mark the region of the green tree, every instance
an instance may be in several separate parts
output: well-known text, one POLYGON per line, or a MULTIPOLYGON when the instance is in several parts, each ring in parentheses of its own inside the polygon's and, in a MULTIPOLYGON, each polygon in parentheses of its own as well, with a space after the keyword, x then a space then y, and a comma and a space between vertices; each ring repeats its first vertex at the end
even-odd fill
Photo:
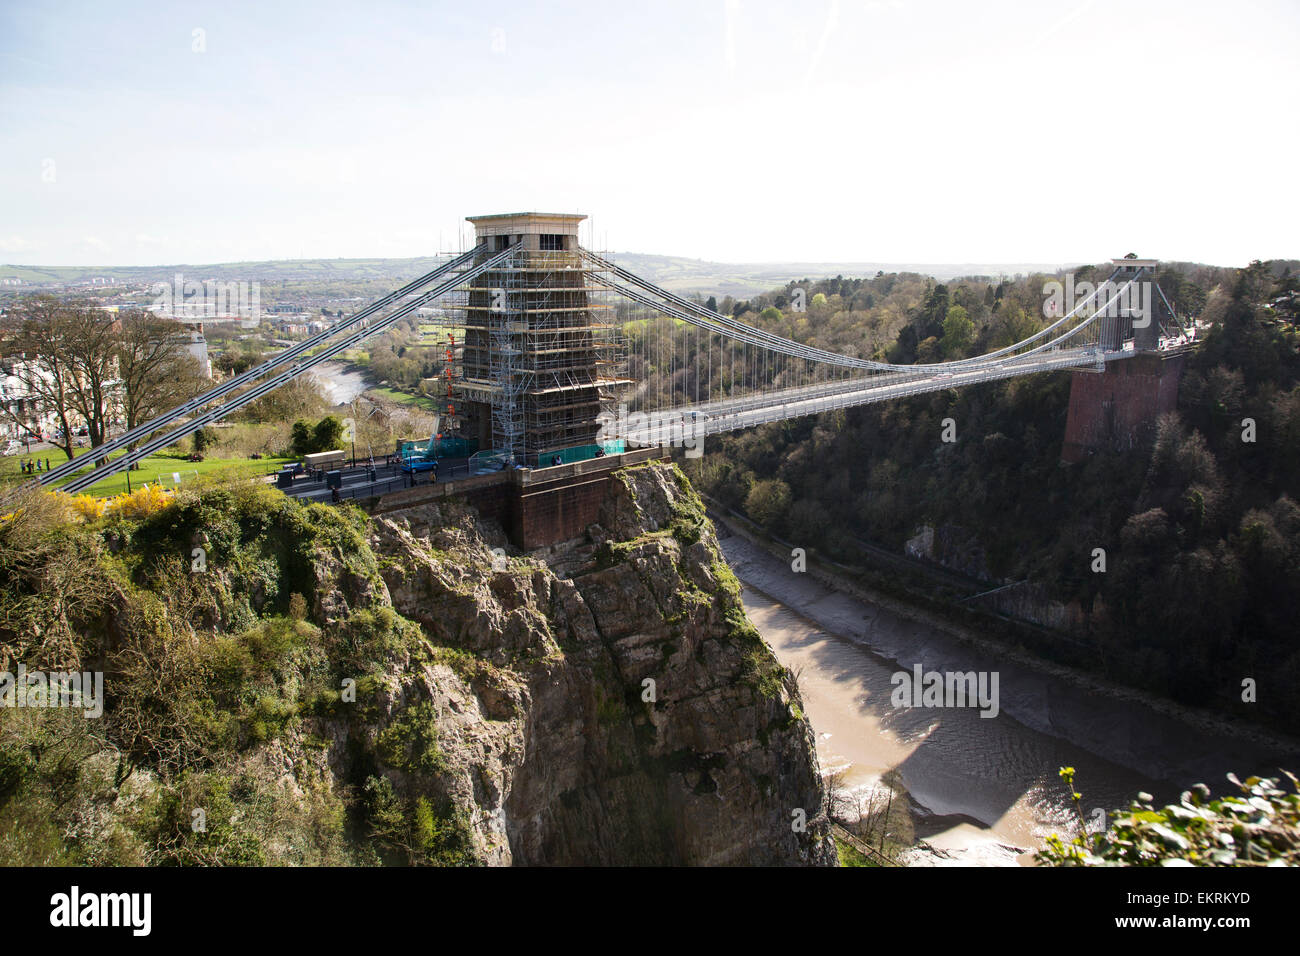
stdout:
POLYGON ((291 445, 293 453, 300 456, 314 453, 314 441, 312 429, 308 422, 300 419, 293 424, 291 431, 291 445))
POLYGON ((941 341, 932 336, 921 341, 916 348, 916 361, 923 364, 932 364, 940 361, 944 358, 941 341))
POLYGON ((998 312, 992 344, 997 348, 1002 348, 1024 340, 1038 330, 1038 324, 1018 305, 1004 302, 998 312))
POLYGON ((133 310, 120 314, 120 327, 117 339, 117 376, 120 383, 122 409, 128 430, 202 393, 210 385, 197 359, 185 349, 188 327, 176 321, 155 316, 147 312, 133 310))
POLYGON ((745 509, 751 518, 767 528, 781 519, 788 513, 791 503, 791 489, 786 483, 778 478, 755 482, 745 499, 745 509))
POLYGON ((967 310, 963 306, 955 305, 948 309, 943 325, 942 348, 944 355, 949 358, 963 358, 968 353, 974 334, 974 324, 969 317, 967 310))
POLYGON ((344 447, 344 423, 336 416, 330 415, 321 419, 313 431, 313 442, 317 452, 340 449, 344 447))
POLYGON ((327 415, 313 426, 308 421, 300 419, 293 424, 291 431, 291 443, 293 454, 304 455, 344 448, 344 424, 337 416, 327 415))

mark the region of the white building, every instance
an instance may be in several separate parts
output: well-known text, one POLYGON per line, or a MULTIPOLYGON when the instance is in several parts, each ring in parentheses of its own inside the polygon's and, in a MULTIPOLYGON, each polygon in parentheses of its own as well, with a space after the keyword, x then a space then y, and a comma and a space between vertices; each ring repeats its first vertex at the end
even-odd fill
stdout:
POLYGON ((207 378, 212 379, 212 369, 203 332, 203 325, 202 321, 184 320, 177 320, 188 329, 179 338, 188 353, 198 360, 203 375, 207 378))
MULTIPOLYGON (((25 382, 35 376, 47 377, 47 373, 32 359, 8 359, 0 363, 0 406, 5 411, 0 417, 0 438, 22 441, 28 437, 36 441, 37 436, 49 435, 60 427, 57 416, 51 411, 43 409, 39 396, 34 396, 25 382)), ((83 423, 78 415, 77 420, 69 424, 75 429, 83 423)))

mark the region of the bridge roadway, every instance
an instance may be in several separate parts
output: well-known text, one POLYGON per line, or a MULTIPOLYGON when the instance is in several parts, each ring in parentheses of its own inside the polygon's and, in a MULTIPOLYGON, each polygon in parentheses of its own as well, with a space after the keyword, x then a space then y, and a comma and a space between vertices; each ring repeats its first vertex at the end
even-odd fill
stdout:
POLYGON ((1106 352, 1093 345, 1043 352, 1018 361, 1014 356, 985 366, 919 375, 900 372, 777 390, 743 398, 718 400, 659 411, 627 414, 624 418, 607 424, 601 434, 609 438, 621 438, 642 445, 679 445, 710 435, 822 412, 983 382, 1059 369, 1090 366, 1104 367, 1104 363, 1134 356, 1130 342, 1122 351, 1106 352))
MULTIPOLYGON (((363 460, 340 468, 341 487, 339 491, 340 500, 372 497, 415 486, 464 479, 473 473, 468 459, 463 457, 440 459, 437 477, 430 471, 411 475, 404 472, 392 455, 375 462, 373 481, 370 477, 370 469, 363 460)), ((295 477, 289 486, 280 488, 287 495, 308 502, 333 502, 332 490, 322 476, 302 474, 295 477)), ((276 473, 266 476, 267 481, 272 481, 276 473)))

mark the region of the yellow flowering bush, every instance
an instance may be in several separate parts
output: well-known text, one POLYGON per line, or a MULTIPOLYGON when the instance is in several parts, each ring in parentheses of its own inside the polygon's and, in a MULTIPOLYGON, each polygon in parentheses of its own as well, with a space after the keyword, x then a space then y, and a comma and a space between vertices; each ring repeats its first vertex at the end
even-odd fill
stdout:
POLYGON ((125 517, 132 518, 145 518, 169 506, 173 500, 173 495, 168 491, 156 485, 145 485, 131 492, 118 495, 109 500, 108 507, 125 517))
POLYGON ((71 498, 71 507, 83 520, 88 522, 102 517, 106 509, 106 500, 86 494, 80 494, 71 498))

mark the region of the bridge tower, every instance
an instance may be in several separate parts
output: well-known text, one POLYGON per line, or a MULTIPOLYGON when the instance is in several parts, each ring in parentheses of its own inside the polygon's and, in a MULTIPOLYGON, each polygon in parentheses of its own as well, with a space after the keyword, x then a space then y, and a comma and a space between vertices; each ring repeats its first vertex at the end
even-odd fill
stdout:
POLYGON ((627 381, 619 375, 625 363, 611 304, 586 278, 597 269, 581 256, 578 231, 584 215, 529 212, 468 217, 475 228, 477 242, 485 244, 479 262, 518 242, 520 247, 507 262, 472 282, 464 309, 463 364, 458 386, 467 437, 477 440, 480 449, 507 451, 522 465, 550 464, 551 458, 562 450, 595 443, 601 412, 613 413, 619 388, 627 381))
MULTIPOLYGON (((1135 352, 1155 352, 1159 350, 1160 336, 1171 329, 1171 322, 1176 321, 1156 283, 1155 276, 1158 259, 1126 258, 1111 260, 1117 272, 1112 281, 1119 287, 1138 276, 1136 301, 1150 309, 1149 321, 1135 320, 1130 308, 1122 308, 1117 318, 1120 328, 1117 343, 1129 337, 1133 338, 1135 352), (1138 277, 1141 270, 1146 270, 1145 276, 1138 277)), ((1106 340, 1107 322, 1116 323, 1114 318, 1103 319, 1102 340, 1106 340)))
POLYGON ((1105 362, 1104 370, 1076 369, 1072 374, 1071 390, 1061 459, 1076 464, 1103 447, 1125 452, 1152 439, 1159 415, 1176 409, 1179 383, 1186 355, 1179 349, 1161 351, 1161 337, 1175 335, 1182 329, 1153 276, 1159 260, 1128 257, 1111 261, 1117 272, 1112 281, 1120 287, 1146 269, 1146 274, 1138 278, 1141 298, 1135 300, 1146 314, 1138 319, 1131 308, 1120 308, 1116 314, 1098 316, 1101 348, 1118 352, 1131 337, 1134 351, 1128 360, 1105 362))

